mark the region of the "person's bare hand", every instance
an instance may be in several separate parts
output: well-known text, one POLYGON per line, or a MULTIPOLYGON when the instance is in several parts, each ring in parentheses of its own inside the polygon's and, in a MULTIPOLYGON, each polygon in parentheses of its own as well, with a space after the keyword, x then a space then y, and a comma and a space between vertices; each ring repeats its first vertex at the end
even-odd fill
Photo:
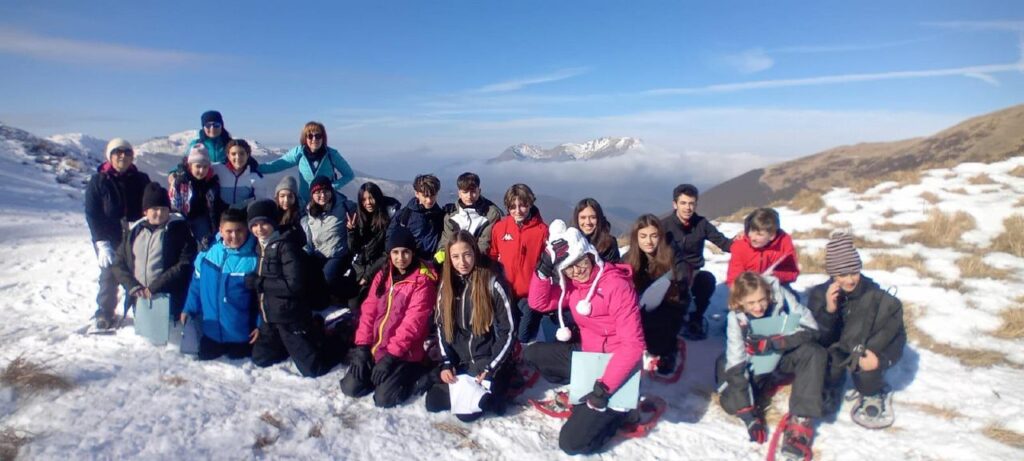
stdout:
POLYGON ((838 304, 839 292, 840 288, 838 283, 834 282, 828 286, 826 294, 826 308, 827 312, 831 313, 835 313, 838 308, 838 304))
POLYGON ((860 358, 858 363, 860 370, 865 371, 871 371, 876 370, 879 366, 879 361, 877 356, 873 352, 869 350, 865 350, 865 354, 860 358))
POLYGON ((450 369, 445 369, 440 372, 440 377, 443 382, 447 384, 454 384, 458 381, 455 375, 450 369))

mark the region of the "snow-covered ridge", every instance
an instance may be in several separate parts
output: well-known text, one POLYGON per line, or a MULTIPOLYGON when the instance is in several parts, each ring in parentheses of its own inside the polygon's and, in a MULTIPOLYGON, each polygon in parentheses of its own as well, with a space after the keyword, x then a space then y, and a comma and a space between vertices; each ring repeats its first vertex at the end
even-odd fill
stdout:
POLYGON ((588 160, 619 156, 634 151, 644 151, 642 139, 629 137, 603 137, 598 139, 588 141, 584 143, 564 143, 549 149, 545 149, 539 146, 527 144, 519 144, 511 146, 491 161, 521 160, 534 161, 561 161, 588 160))
POLYGON ((47 176, 51 177, 56 182, 78 188, 87 183, 89 176, 104 159, 102 155, 96 153, 92 150, 97 143, 106 143, 94 138, 79 134, 60 137, 57 141, 38 137, 26 131, 0 123, 0 156, 24 164, 34 163, 47 176))

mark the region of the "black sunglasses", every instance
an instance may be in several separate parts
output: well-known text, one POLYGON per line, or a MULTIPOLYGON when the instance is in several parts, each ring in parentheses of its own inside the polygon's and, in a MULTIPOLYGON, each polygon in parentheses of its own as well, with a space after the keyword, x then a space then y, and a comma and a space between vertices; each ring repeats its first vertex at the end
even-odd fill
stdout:
POLYGON ((220 128, 224 125, 218 122, 209 122, 205 124, 204 125, 205 128, 220 128))
POLYGON ((310 133, 305 137, 308 139, 316 140, 317 139, 323 139, 323 137, 324 137, 322 133, 310 133))
POLYGON ((134 154, 132 149, 124 148, 115 148, 110 151, 111 156, 112 155, 120 155, 133 156, 133 153, 134 154))

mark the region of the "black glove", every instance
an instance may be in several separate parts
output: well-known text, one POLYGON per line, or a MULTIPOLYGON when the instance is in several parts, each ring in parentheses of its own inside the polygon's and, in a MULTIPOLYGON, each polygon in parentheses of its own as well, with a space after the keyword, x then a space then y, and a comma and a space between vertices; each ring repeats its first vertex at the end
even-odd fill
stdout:
POLYGON ((608 404, 611 394, 607 386, 602 381, 595 381, 594 387, 591 393, 587 394, 584 398, 584 400, 588 406, 592 409, 600 411, 604 411, 608 404))
POLYGON ((244 280, 245 287, 249 290, 256 292, 261 292, 260 280, 261 282, 261 276, 254 272, 245 275, 244 280))
POLYGON ((349 354, 349 368, 348 373, 352 373, 358 382, 365 383, 370 381, 370 374, 373 363, 369 348, 365 346, 360 346, 352 349, 349 354))
POLYGON ((549 253, 546 251, 542 251, 536 267, 537 275, 544 279, 551 280, 556 274, 555 267, 549 253))
POLYGON ((384 356, 374 365, 371 375, 371 381, 374 386, 378 386, 392 373, 393 369, 397 363, 397 358, 385 352, 384 356))
POLYGON ((746 351, 749 355, 765 355, 775 351, 784 349, 785 344, 785 340, 784 336, 778 335, 773 336, 749 335, 744 339, 746 351))
POLYGON ((767 432, 765 422, 763 417, 757 414, 753 406, 749 406, 741 409, 736 414, 744 423, 748 433, 750 441, 762 444, 767 440, 767 432))

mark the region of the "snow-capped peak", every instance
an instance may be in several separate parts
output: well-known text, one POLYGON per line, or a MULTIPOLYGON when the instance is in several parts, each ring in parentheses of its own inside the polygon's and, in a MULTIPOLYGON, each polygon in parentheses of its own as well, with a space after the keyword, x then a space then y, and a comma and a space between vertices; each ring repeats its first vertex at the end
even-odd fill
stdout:
POLYGON ((492 161, 519 160, 554 161, 588 160, 619 156, 632 151, 644 150, 643 142, 638 138, 628 137, 603 137, 582 143, 564 143, 549 149, 545 149, 539 146, 527 144, 519 144, 511 146, 492 161))

